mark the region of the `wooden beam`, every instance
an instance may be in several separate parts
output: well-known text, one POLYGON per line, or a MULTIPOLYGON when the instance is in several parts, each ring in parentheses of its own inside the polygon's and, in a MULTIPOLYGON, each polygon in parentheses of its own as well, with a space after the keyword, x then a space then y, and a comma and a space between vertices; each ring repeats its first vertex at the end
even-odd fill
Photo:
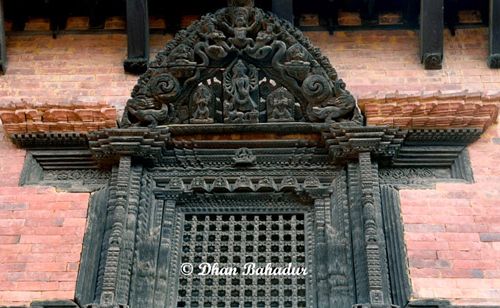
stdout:
POLYGON ((339 11, 338 4, 338 0, 327 0, 326 5, 326 12, 328 23, 328 30, 330 34, 333 34, 335 28, 338 24, 338 9, 339 11))
POLYGON ((89 28, 92 29, 104 29, 105 23, 105 19, 104 6, 101 0, 90 0, 89 9, 89 28))
POLYGON ((66 27, 68 15, 68 2, 64 0, 50 0, 49 3, 50 25, 50 30, 51 28, 53 38, 56 38, 60 31, 65 29, 66 27))
POLYGON ((418 27, 419 7, 420 5, 419 0, 405 0, 403 7, 403 17, 407 25, 411 28, 416 28, 418 27))
POLYGON ((489 31, 489 49, 488 66, 491 68, 500 68, 500 0, 490 0, 489 31))
POLYGON ((294 0, 272 0, 272 11, 278 16, 292 23, 294 22, 293 1, 294 0))
POLYGON ((362 20, 363 24, 376 24, 378 21, 378 8, 376 0, 362 0, 361 3, 360 12, 360 16, 362 20))
POLYGON ((125 71, 136 74, 142 74, 147 70, 149 59, 149 24, 147 0, 126 0, 127 8, 127 23, 128 45, 128 56, 124 63, 125 71))
POLYGON ((4 5, 3 0, 0 0, 0 74, 4 74, 6 70, 6 60, 7 62, 6 53, 6 39, 5 35, 4 18, 4 5))
POLYGON ((443 0, 421 0, 420 34, 420 43, 421 61, 424 65, 425 69, 442 69, 443 51, 443 31, 444 25, 443 18, 443 0))
POLYGON ((459 5, 458 0, 444 0, 444 20, 453 37, 454 35, 455 37, 456 29, 457 25, 459 21, 458 15, 459 9, 459 5))
POLYGON ((28 9, 29 5, 28 0, 20 0, 16 1, 13 1, 13 2, 9 4, 9 8, 14 12, 13 17, 13 22, 12 29, 15 31, 22 31, 25 29, 25 25, 28 17, 27 14, 28 9))

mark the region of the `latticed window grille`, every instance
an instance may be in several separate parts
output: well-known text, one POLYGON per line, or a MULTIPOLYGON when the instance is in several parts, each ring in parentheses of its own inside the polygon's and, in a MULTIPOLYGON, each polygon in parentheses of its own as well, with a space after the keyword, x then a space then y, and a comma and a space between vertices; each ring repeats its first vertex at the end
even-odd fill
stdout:
POLYGON ((246 263, 255 263, 256 267, 265 267, 269 262, 274 267, 286 267, 290 263, 296 268, 301 267, 306 268, 306 246, 305 215, 301 213, 293 214, 257 214, 253 215, 217 214, 186 214, 183 224, 183 233, 180 245, 181 247, 180 262, 193 264, 195 272, 191 275, 178 275, 177 307, 307 307, 307 276, 299 275, 282 276, 260 275, 242 275, 246 263), (220 268, 236 268, 239 272, 235 275, 198 275, 201 271, 199 265, 203 263, 218 264, 220 273, 220 268))

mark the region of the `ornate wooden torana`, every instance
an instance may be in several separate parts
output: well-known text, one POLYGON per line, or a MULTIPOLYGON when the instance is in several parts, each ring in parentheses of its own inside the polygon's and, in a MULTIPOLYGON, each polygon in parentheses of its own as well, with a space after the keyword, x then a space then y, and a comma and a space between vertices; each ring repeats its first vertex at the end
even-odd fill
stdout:
MULTIPOLYGON (((25 184, 42 183, 76 191, 95 191, 91 202, 75 302, 82 307, 334 307, 446 307, 446 302, 427 301, 411 302, 398 197, 398 188, 428 186, 438 181, 473 181, 465 147, 482 133, 483 128, 425 129, 401 129, 384 126, 366 126, 355 100, 326 58, 291 24, 253 6, 253 0, 231 0, 227 8, 205 16, 175 37, 157 57, 134 89, 118 128, 100 130, 89 134, 61 133, 16 133, 11 136, 16 143, 30 150, 21 181, 25 184), (196 268, 202 262, 238 267, 247 263, 283 265, 290 264, 307 268, 307 276, 199 276, 196 268), (186 264, 193 264, 195 271, 190 275, 182 275, 186 264)), ((33 307, 67 307, 69 303, 35 303, 33 307)))
POLYGON ((251 1, 234 1, 229 7, 205 16, 177 35, 157 56, 146 73, 142 75, 129 100, 121 123, 122 127, 155 127, 159 125, 180 124, 243 123, 304 122, 320 123, 336 121, 355 121, 360 125, 362 120, 353 97, 346 89, 327 59, 304 35, 291 24, 253 6, 251 1))

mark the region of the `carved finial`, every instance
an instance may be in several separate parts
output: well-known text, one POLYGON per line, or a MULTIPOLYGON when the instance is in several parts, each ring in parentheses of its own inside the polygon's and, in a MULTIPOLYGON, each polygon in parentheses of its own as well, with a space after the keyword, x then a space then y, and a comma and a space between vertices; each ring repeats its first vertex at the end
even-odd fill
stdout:
POLYGON ((228 0, 228 6, 231 7, 254 7, 254 0, 228 0))

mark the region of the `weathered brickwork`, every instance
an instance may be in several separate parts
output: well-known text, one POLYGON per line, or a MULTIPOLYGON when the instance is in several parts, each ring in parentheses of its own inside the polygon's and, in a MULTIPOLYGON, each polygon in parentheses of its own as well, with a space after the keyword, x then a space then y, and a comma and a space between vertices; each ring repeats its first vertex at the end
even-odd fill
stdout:
POLYGON ((486 129, 496 120, 500 103, 500 92, 495 95, 483 95, 480 93, 470 93, 464 90, 463 92, 441 93, 443 92, 426 93, 402 94, 396 93, 374 98, 364 98, 359 100, 360 106, 364 110, 368 125, 386 125, 403 128, 434 128, 465 127, 486 129))
POLYGON ((401 200, 406 242, 413 288, 415 297, 430 298, 447 298, 458 304, 500 304, 500 154, 500 145, 497 141, 500 136, 500 126, 494 125, 487 130, 483 137, 469 148, 475 183, 471 184, 437 184, 436 190, 401 190, 401 200))
MULTIPOLYGON (((452 299, 454 303, 481 303, 500 304, 500 205, 498 201, 500 197, 500 131, 497 125, 490 127, 484 137, 471 147, 470 153, 476 184, 438 184, 435 190, 406 190, 401 193, 406 239, 415 298, 439 297, 452 299)), ((69 299, 73 297, 87 212, 88 194, 72 194, 59 192, 47 187, 17 187, 25 152, 16 149, 4 136, 0 144, 0 305, 23 305, 35 299, 69 299)), ((321 31, 307 34, 330 58, 333 65, 352 93, 362 100, 397 93, 410 96, 420 93, 454 92, 482 93, 483 97, 495 97, 500 90, 500 70, 488 70, 485 61, 487 54, 487 29, 457 30, 457 37, 445 36, 445 58, 442 71, 425 71, 419 61, 417 33, 412 31, 386 31, 336 32, 333 37, 321 31)), ((101 103, 114 107, 121 112, 138 77, 123 73, 123 60, 126 56, 126 36, 121 34, 101 34, 61 35, 54 41, 50 35, 23 35, 10 35, 7 42, 9 61, 7 74, 0 77, 0 107, 21 103, 33 106, 53 105, 68 110, 74 105, 95 106, 101 103)), ((152 56, 169 40, 170 36, 152 35, 152 56)))
POLYGON ((89 194, 57 193, 53 187, 18 187, 19 180, 25 156, 25 151, 17 149, 1 132, 0 138, 0 305, 14 305, 27 304, 35 299, 73 298, 82 245, 83 236, 85 229, 89 194))
POLYGON ((23 102, 19 103, 14 103, 4 106, 0 106, 0 120, 2 121, 4 130, 7 134, 24 133, 49 132, 86 132, 116 127, 117 122, 116 120, 117 116, 115 108, 110 108, 104 103, 94 105, 86 104, 74 104, 64 107, 53 105, 35 106, 23 102))

